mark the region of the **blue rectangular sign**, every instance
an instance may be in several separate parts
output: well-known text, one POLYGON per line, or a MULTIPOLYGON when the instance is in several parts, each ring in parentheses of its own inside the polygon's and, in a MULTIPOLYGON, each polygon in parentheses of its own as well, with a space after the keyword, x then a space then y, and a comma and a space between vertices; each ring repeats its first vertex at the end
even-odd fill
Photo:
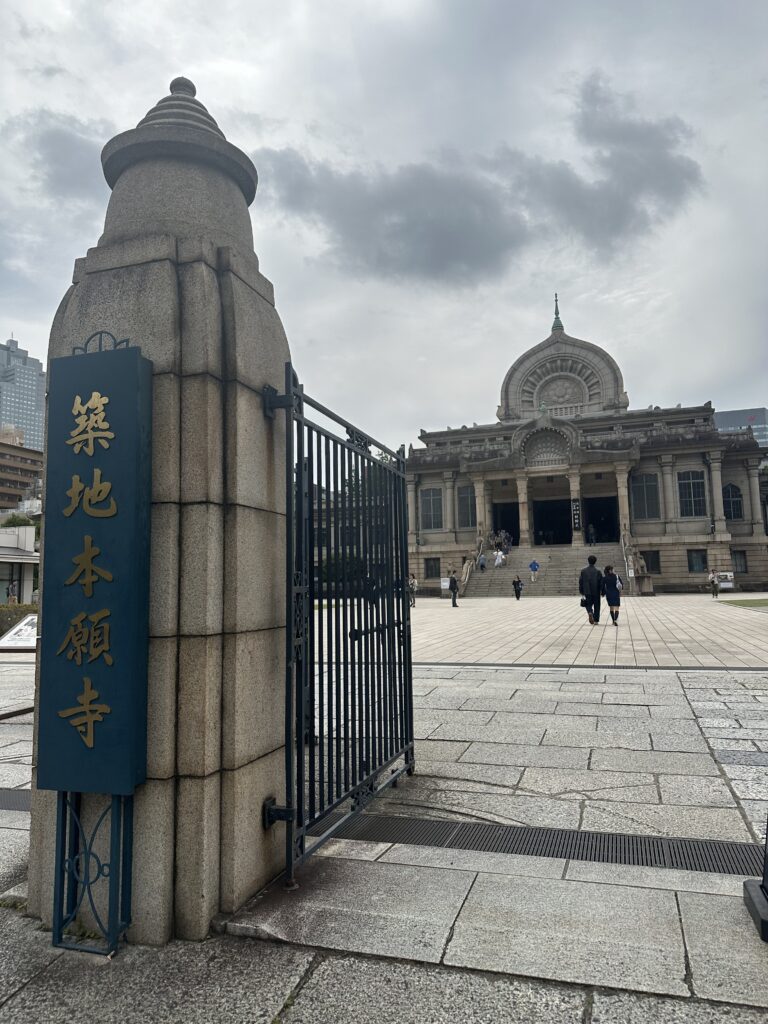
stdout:
POLYGON ((134 347, 54 359, 50 361, 46 463, 46 496, 43 563, 41 664, 38 716, 37 787, 43 789, 128 795, 146 779, 148 621, 151 479, 151 363, 134 347))

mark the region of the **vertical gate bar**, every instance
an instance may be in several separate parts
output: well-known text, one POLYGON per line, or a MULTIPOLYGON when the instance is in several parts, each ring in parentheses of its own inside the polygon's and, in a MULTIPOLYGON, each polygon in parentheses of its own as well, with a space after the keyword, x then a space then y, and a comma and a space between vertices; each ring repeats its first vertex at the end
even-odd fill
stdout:
POLYGON ((65 915, 65 922, 73 917, 78 903, 79 893, 78 873, 76 869, 76 863, 80 853, 81 839, 85 845, 85 835, 81 825, 81 793, 72 792, 67 795, 68 834, 67 839, 67 858, 71 866, 66 878, 65 915))
POLYGON ((347 447, 343 445, 338 448, 339 468, 339 512, 340 516, 339 525, 341 540, 341 626, 343 678, 344 766, 343 786, 346 793, 350 788, 350 710, 349 687, 348 597, 348 571, 349 545, 347 515, 346 516, 348 483, 346 471, 347 459, 347 447))
POLYGON ((134 799, 131 795, 123 798, 123 836, 122 859, 122 883, 120 916, 123 929, 127 929, 131 923, 132 917, 132 884, 133 842, 133 817, 134 799))
POLYGON ((345 607, 348 607, 349 617, 345 624, 345 635, 348 641, 349 672, 348 677, 350 712, 350 738, 349 742, 350 786, 357 786, 358 778, 357 764, 358 706, 356 698, 357 661, 356 632, 356 603, 358 588, 358 569, 354 501, 354 458, 348 447, 344 451, 346 484, 346 517, 348 536, 348 565, 347 576, 349 591, 345 607))
POLYGON ((387 464, 385 475, 386 545, 387 587, 387 629, 386 633, 387 653, 387 672, 386 691, 387 697, 386 716, 386 759, 391 758, 396 751, 394 718, 396 705, 396 644, 395 640, 396 618, 396 600, 395 596, 396 576, 395 551, 393 541, 393 528, 394 524, 393 507, 394 492, 393 487, 394 467, 387 464))
POLYGON ((295 713, 296 772, 297 788, 296 821, 297 838, 303 842, 307 823, 306 760, 305 748, 307 733, 306 713, 307 679, 307 620, 306 591, 308 570, 306 549, 308 508, 310 504, 307 486, 307 470, 305 454, 305 438, 307 429, 302 420, 296 423, 295 450, 297 509, 295 520, 295 543, 296 583, 295 602, 299 628, 296 666, 295 713))
POLYGON ((121 867, 121 857, 122 819, 121 814, 122 806, 122 796, 112 795, 110 815, 110 843, 108 892, 107 941, 109 953, 113 953, 117 950, 119 939, 119 906, 121 867))
MULTIPOLYGON (((410 614, 409 602, 403 600, 403 661, 405 680, 404 704, 405 710, 406 734, 405 738, 407 751, 406 762, 409 767, 409 774, 413 773, 415 764, 414 751, 412 664, 410 614)), ((402 447, 398 453, 402 475, 400 481, 399 494, 400 516, 400 561, 405 580, 408 570, 407 525, 407 510, 404 449, 402 447)))
POLYGON ((370 554, 372 583, 371 592, 371 671, 370 679, 371 695, 371 748, 369 762, 369 772, 375 770, 379 762, 379 729, 378 725, 379 705, 379 624, 378 603, 380 590, 378 540, 378 514, 376 461, 372 456, 369 461, 368 482, 369 519, 370 531, 370 554))
POLYGON ((364 706, 365 720, 364 735, 365 739, 362 766, 362 777, 365 778, 369 774, 371 761, 371 660, 371 634, 372 618, 371 611, 373 584, 370 545, 369 463, 367 455, 363 452, 361 456, 361 501, 363 513, 362 522, 362 537, 365 572, 365 590, 363 606, 364 626, 364 673, 363 677, 364 689, 364 706))
MULTIPOLYGON (((398 608, 398 687, 399 701, 398 714, 399 736, 399 749, 403 749, 407 744, 405 680, 404 662, 405 658, 405 638, 407 618, 410 614, 410 603, 407 590, 408 565, 402 560, 403 542, 403 531, 406 526, 403 519, 403 505, 402 501, 403 479, 399 474, 395 482, 395 517, 396 535, 395 552, 401 584, 400 588, 398 608)), ((398 470, 404 468, 398 462, 398 470)), ((404 539, 407 546, 407 531, 404 539)))
POLYGON ((325 538, 325 480, 322 439, 318 434, 316 447, 317 469, 316 474, 317 484, 316 511, 317 519, 317 568, 320 593, 320 600, 314 615, 316 634, 316 666, 318 745, 318 774, 317 787, 318 813, 322 813, 326 805, 325 788, 326 731, 325 727, 324 604, 327 598, 328 580, 328 568, 324 552, 325 538))
POLYGON ((361 458, 355 451, 352 456, 354 483, 354 498, 356 565, 356 594, 355 598, 356 616, 356 648, 357 668, 356 677, 358 720, 358 746, 356 758, 357 770, 357 783, 364 777, 365 742, 364 653, 364 621, 365 583, 366 579, 363 540, 363 520, 361 458))
POLYGON ((52 940, 54 945, 60 945, 62 939, 64 911, 63 905, 64 897, 65 865, 64 849, 66 844, 68 819, 67 808, 67 793, 63 791, 57 791, 57 807, 55 857, 54 892, 52 930, 52 940))
MULTIPOLYGON (((289 812, 295 807, 294 796, 294 744, 293 695, 295 655, 294 584, 295 474, 294 451, 294 433, 296 392, 295 377, 291 363, 285 363, 285 393, 293 399, 286 408, 286 626, 286 639, 285 734, 285 772, 286 782, 285 805, 289 812)), ((286 824, 286 883, 294 886, 294 824, 289 815, 286 824)))
POLYGON ((333 557, 331 503, 331 489, 332 485, 331 472, 330 441, 326 435, 325 440, 325 490, 327 570, 326 622, 326 667, 327 747, 327 798, 329 805, 334 799, 334 745, 335 739, 333 731, 334 711, 332 669, 333 671, 333 557))
POLYGON ((341 570, 342 551, 341 544, 339 502, 339 444, 334 440, 331 445, 333 460, 333 519, 335 555, 334 560, 334 595, 333 608, 334 630, 334 681, 335 703, 335 800, 343 796, 342 783, 342 740, 344 727, 342 693, 340 598, 341 570))
POLYGON ((306 631, 307 637, 306 652, 307 668, 308 702, 309 706, 305 713, 309 726, 308 749, 308 824, 314 821, 317 812, 316 807, 316 692, 315 624, 316 606, 316 537, 315 522, 317 511, 317 487, 315 481, 315 471, 314 430, 307 425, 306 432, 306 452, 308 503, 307 560, 307 580, 308 590, 306 631))
POLYGON ((377 458, 373 466, 373 472, 375 503, 375 540, 377 585, 376 592, 376 616, 377 620, 376 639, 376 659, 377 663, 376 682, 377 695, 376 708, 376 746, 375 765, 377 769, 384 761, 383 731, 385 662, 384 651, 384 632, 385 626, 384 605, 386 594, 386 586, 383 541, 383 523, 382 464, 377 458))

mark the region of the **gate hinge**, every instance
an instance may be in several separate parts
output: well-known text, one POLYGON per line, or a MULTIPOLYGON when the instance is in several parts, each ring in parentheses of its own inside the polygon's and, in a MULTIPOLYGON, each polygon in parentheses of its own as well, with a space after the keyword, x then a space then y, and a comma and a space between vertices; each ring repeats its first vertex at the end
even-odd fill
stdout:
POLYGON ((268 829, 277 822, 282 821, 295 821, 296 817, 296 809, 287 807, 277 806, 275 797, 268 797, 264 802, 262 808, 262 823, 264 828, 268 829))
POLYGON ((285 408, 291 408, 293 404, 293 396, 289 394, 280 395, 275 388, 270 385, 265 385, 261 391, 263 411, 264 415, 269 418, 274 418, 275 410, 285 408))

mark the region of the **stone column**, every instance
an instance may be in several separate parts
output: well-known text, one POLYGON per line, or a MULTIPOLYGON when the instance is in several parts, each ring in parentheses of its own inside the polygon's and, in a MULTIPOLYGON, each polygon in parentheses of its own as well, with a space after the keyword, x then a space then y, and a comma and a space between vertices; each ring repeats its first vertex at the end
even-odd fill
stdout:
POLYGON ((492 501, 491 486, 489 482, 485 481, 484 484, 484 504, 485 528, 486 534, 493 529, 493 513, 492 509, 493 505, 492 501))
MULTIPOLYGON (((264 418, 260 394, 267 383, 282 393, 289 350, 269 282, 259 271, 248 208, 256 191, 256 171, 250 160, 226 139, 183 77, 136 128, 115 137, 102 152, 103 171, 112 191, 102 238, 75 266, 73 283, 58 309, 51 332, 49 357, 68 355, 95 331, 107 331, 137 347, 153 362, 153 453, 147 782, 135 792, 132 941, 159 944, 173 937, 203 940, 216 913, 234 910, 279 872, 283 863, 284 827, 261 828, 261 803, 271 795, 284 802, 283 747, 284 657, 285 417, 264 418)), ((33 790, 28 910, 50 925, 53 897, 55 793, 33 790)), ((83 813, 90 818, 104 805, 102 796, 83 796, 83 813)))
POLYGON ((712 499, 711 507, 715 528, 715 534, 726 532, 727 528, 724 512, 723 499, 722 472, 722 455, 721 451, 709 452, 712 499))
POLYGON ((628 476, 629 466, 622 464, 616 466, 615 471, 617 486, 620 536, 625 533, 630 534, 631 532, 629 499, 628 486, 628 476))
POLYGON ((759 475, 759 462, 750 460, 747 464, 749 483, 751 512, 753 529, 752 530, 753 536, 762 537, 766 536, 760 497, 759 475))
POLYGON ((674 484, 674 471, 675 459, 674 455, 661 455, 659 459, 662 471, 665 533, 673 533, 672 524, 677 520, 674 484))
POLYGON ((409 537, 415 536, 417 527, 417 517, 416 494, 418 481, 418 477, 415 477, 407 479, 407 501, 408 531, 409 537))
MULTIPOLYGON (((580 503, 580 471, 574 471, 568 473, 569 486, 571 502, 577 499, 580 503)), ((572 545, 579 545, 583 544, 583 531, 585 526, 582 522, 582 527, 580 531, 574 531, 572 537, 572 545)))
POLYGON ((527 486, 528 482, 527 475, 524 473, 516 477, 518 497, 519 511, 520 537, 519 542, 520 546, 529 546, 530 540, 528 497, 527 486))
POLYGON ((478 535, 485 538, 487 531, 485 528, 485 484, 482 477, 471 477, 474 488, 475 500, 476 528, 478 535))
POLYGON ((444 472, 443 477, 445 486, 444 529, 449 532, 454 532, 456 519, 455 510, 455 474, 452 472, 444 472))

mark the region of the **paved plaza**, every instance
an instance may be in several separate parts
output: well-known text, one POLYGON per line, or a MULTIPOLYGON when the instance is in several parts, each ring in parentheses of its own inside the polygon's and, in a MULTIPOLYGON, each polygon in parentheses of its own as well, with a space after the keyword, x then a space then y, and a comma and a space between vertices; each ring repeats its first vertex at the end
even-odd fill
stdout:
MULTIPOLYGON (((0 958, 0 1021, 63 1021, 74 1013, 98 1012, 101 1019, 128 1021, 266 1021, 529 1022, 758 1024, 768 1010, 768 946, 760 941, 742 900, 743 875, 377 842, 331 841, 299 871, 300 890, 286 894, 279 883, 220 925, 222 933, 201 944, 175 943, 161 950, 131 946, 111 962, 52 950, 49 936, 22 915, 29 814, 2 810, 0 817, 0 958)), ((586 625, 575 601, 559 598, 509 601, 418 602, 414 618, 416 774, 381 796, 370 809, 381 815, 759 844, 768 814, 768 669, 753 667, 765 647, 765 615, 698 597, 627 600, 621 628, 586 625), (692 668, 662 667, 669 650, 692 668), (569 637, 544 664, 545 653, 562 633, 569 637), (597 663, 612 642, 614 662, 597 663), (658 662, 640 668, 649 648, 658 662)), ((11 789, 30 785, 32 718, 22 715, 0 721, 0 785, 11 789)), ((32 665, 0 669, 0 703, 29 700, 32 665)))
MULTIPOLYGON (((589 627, 577 593, 572 597, 535 598, 536 584, 528 582, 522 600, 483 598, 460 601, 458 609, 452 609, 449 600, 419 599, 413 615, 413 658, 416 663, 504 664, 667 667, 760 668, 768 666, 768 621, 759 610, 731 603, 727 598, 714 599, 707 595, 684 595, 645 597, 623 596, 618 629, 613 627, 605 604, 599 626, 589 627)), ((748 599, 766 598, 765 594, 749 594, 748 599)))

